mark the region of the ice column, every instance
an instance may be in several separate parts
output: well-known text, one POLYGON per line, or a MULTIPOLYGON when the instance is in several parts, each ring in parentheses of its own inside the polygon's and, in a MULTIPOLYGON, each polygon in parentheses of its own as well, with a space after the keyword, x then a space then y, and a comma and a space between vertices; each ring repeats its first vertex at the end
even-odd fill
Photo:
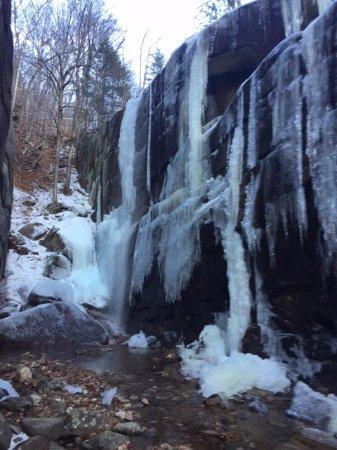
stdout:
POLYGON ((188 102, 188 111, 189 139, 190 145, 188 163, 188 176, 190 189, 192 194, 196 192, 200 186, 203 180, 203 166, 202 162, 204 154, 204 142, 202 130, 202 125, 205 106, 207 82, 208 77, 207 66, 208 52, 207 52, 202 33, 198 35, 195 50, 191 64, 189 81, 188 102))
POLYGON ((122 203, 118 208, 113 210, 109 215, 105 216, 103 221, 98 225, 97 236, 97 257, 99 267, 104 283, 108 286, 112 312, 114 321, 118 326, 122 325, 124 302, 128 295, 128 285, 130 265, 130 241, 134 230, 133 213, 135 208, 136 190, 134 183, 135 132, 138 107, 139 101, 139 97, 133 99, 128 102, 124 115, 121 127, 118 150, 118 163, 121 176, 122 198, 122 203))

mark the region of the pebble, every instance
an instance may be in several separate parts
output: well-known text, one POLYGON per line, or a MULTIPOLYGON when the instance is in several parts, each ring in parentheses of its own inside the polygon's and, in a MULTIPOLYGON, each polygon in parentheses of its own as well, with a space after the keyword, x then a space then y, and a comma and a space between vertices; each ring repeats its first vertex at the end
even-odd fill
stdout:
POLYGON ((21 383, 28 382, 32 380, 32 373, 30 368, 26 366, 20 367, 20 365, 16 372, 13 379, 19 383, 21 383))
POLYGON ((147 398, 143 398, 141 401, 143 405, 148 406, 150 403, 148 399, 147 398))

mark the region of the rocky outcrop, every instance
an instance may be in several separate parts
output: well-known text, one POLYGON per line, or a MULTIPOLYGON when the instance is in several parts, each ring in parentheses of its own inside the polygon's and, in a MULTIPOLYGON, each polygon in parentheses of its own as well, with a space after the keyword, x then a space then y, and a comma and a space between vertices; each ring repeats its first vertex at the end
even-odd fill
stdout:
POLYGON ((10 0, 3 0, 0 5, 0 276, 2 276, 4 268, 7 253, 8 239, 12 201, 12 155, 13 143, 10 134, 11 87, 12 75, 12 55, 13 51, 12 44, 12 36, 10 28, 10 0))
MULTIPOLYGON (((132 130, 129 110, 113 118, 104 129, 83 137, 77 150, 77 161, 83 186, 90 190, 98 221, 115 207, 112 222, 103 221, 100 226, 102 242, 109 243, 99 257, 114 250, 115 241, 109 239, 109 230, 125 236, 125 301, 129 300, 128 327, 150 331, 183 330, 185 337, 192 339, 206 323, 213 321, 215 313, 227 328, 229 347, 276 357, 285 361, 301 360, 300 369, 305 375, 312 373, 319 362, 329 360, 322 373, 328 379, 336 359, 333 349, 337 323, 335 286, 337 281, 336 152, 337 139, 336 118, 337 80, 336 34, 337 2, 293 0, 260 0, 234 11, 186 42, 174 54, 164 70, 141 96, 136 106, 136 120, 132 130), (132 173, 123 156, 123 125, 127 122, 134 137, 134 148, 128 143, 129 151, 134 153, 132 173), (125 181, 131 174, 136 193, 125 181)), ((114 270, 113 265, 105 268, 105 275, 114 270)), ((117 263, 121 265, 121 251, 117 263)))
POLYGON ((104 344, 107 340, 107 334, 103 327, 89 315, 75 306, 61 301, 56 303, 40 305, 20 313, 14 314, 9 317, 0 320, 0 343, 3 347, 26 348, 68 348, 89 345, 93 345, 97 343, 104 344))

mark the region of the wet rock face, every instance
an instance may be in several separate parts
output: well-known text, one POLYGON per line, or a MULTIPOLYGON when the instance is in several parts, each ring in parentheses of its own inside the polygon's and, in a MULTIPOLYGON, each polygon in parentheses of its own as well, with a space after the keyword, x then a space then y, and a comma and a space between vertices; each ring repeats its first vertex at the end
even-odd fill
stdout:
MULTIPOLYGON (((138 107, 135 146, 134 184, 137 188, 136 207, 134 212, 135 230, 132 276, 136 273, 140 289, 131 290, 131 305, 128 312, 129 326, 134 329, 183 331, 187 339, 193 339, 205 324, 214 320, 213 313, 229 311, 231 302, 228 279, 228 253, 225 257, 222 242, 229 216, 223 218, 212 202, 215 197, 207 183, 216 183, 207 180, 218 177, 222 193, 231 182, 239 201, 231 235, 240 235, 251 296, 250 323, 243 344, 244 350, 271 354, 282 347, 281 359, 300 356, 303 350, 309 358, 320 361, 335 359, 331 351, 331 341, 336 332, 336 291, 337 223, 335 198, 337 191, 337 130, 336 126, 337 82, 336 31, 337 4, 333 4, 327 12, 310 24, 318 15, 322 2, 259 0, 226 16, 204 32, 201 41, 207 54, 206 95, 203 100, 202 131, 208 137, 201 163, 204 177, 197 191, 179 201, 189 187, 186 171, 190 161, 180 148, 190 145, 191 133, 180 131, 194 126, 194 117, 186 119, 185 110, 193 100, 188 87, 197 75, 199 59, 193 60, 195 41, 189 40, 176 51, 163 71, 143 94, 138 107), (191 260, 195 261, 188 280, 182 282, 180 295, 168 299, 167 280, 174 274, 177 280, 191 260), (200 212, 198 231, 181 237, 179 231, 196 217, 188 213, 194 208, 200 212), (289 9, 298 7, 301 21, 290 21, 289 9), (242 161, 231 161, 238 149, 242 155, 242 161), (148 268, 140 276, 138 270, 143 262, 148 268), (164 247, 170 253, 166 260, 161 252, 164 247), (157 246, 146 246, 150 240, 161 243, 157 246), (182 265, 178 254, 184 251, 185 257, 182 265), (179 216, 183 204, 187 213, 179 216), (175 270, 180 263, 182 271, 175 270)), ((77 158, 82 184, 91 191, 93 203, 98 211, 105 212, 121 203, 121 179, 117 141, 122 117, 118 116, 92 136, 83 136, 77 151, 77 158)))
POLYGON ((0 274, 2 277, 4 268, 7 251, 7 242, 10 223, 10 218, 12 202, 12 153, 13 145, 10 133, 11 86, 12 74, 12 55, 13 51, 12 44, 12 37, 10 27, 10 0, 3 0, 0 5, 0 188, 0 274))

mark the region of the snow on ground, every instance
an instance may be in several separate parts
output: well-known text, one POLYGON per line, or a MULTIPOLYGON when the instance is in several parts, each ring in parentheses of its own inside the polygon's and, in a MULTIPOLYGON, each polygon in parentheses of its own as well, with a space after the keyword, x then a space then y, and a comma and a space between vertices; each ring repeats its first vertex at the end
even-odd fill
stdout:
POLYGON ((199 379, 201 392, 205 397, 209 397, 214 394, 224 395, 227 398, 231 398, 235 395, 253 388, 270 391, 276 393, 284 390, 290 385, 290 381, 286 376, 286 368, 277 362, 267 359, 263 359, 256 355, 233 352, 227 357, 225 350, 225 341, 218 326, 214 325, 209 325, 204 328, 199 337, 199 340, 188 346, 179 346, 179 352, 182 359, 182 372, 186 377, 199 379))
MULTIPOLYGON (((19 306, 26 301, 33 288, 41 281, 46 288, 46 280, 43 276, 47 257, 51 253, 37 241, 23 236, 18 232, 23 226, 34 223, 39 224, 36 228, 40 231, 49 230, 54 227, 60 230, 61 235, 65 242, 67 249, 73 260, 72 270, 69 277, 58 281, 67 285, 64 290, 71 288, 73 292, 73 301, 80 303, 89 303, 98 307, 104 307, 107 303, 107 289, 101 282, 96 263, 94 233, 95 235, 95 225, 89 216, 92 210, 88 200, 88 195, 79 185, 75 170, 72 175, 72 195, 68 196, 62 193, 60 185, 58 202, 66 206, 68 210, 55 214, 50 214, 45 208, 51 201, 51 193, 46 191, 36 191, 30 194, 16 188, 14 190, 14 199, 12 217, 11 234, 20 239, 24 239, 24 245, 28 250, 29 254, 18 254, 14 249, 9 251, 6 269, 7 280, 5 286, 6 298, 11 300, 10 305, 19 306)), ((36 238, 35 229, 30 237, 36 238)), ((49 280, 53 285, 51 290, 55 289, 53 280, 49 280)))

